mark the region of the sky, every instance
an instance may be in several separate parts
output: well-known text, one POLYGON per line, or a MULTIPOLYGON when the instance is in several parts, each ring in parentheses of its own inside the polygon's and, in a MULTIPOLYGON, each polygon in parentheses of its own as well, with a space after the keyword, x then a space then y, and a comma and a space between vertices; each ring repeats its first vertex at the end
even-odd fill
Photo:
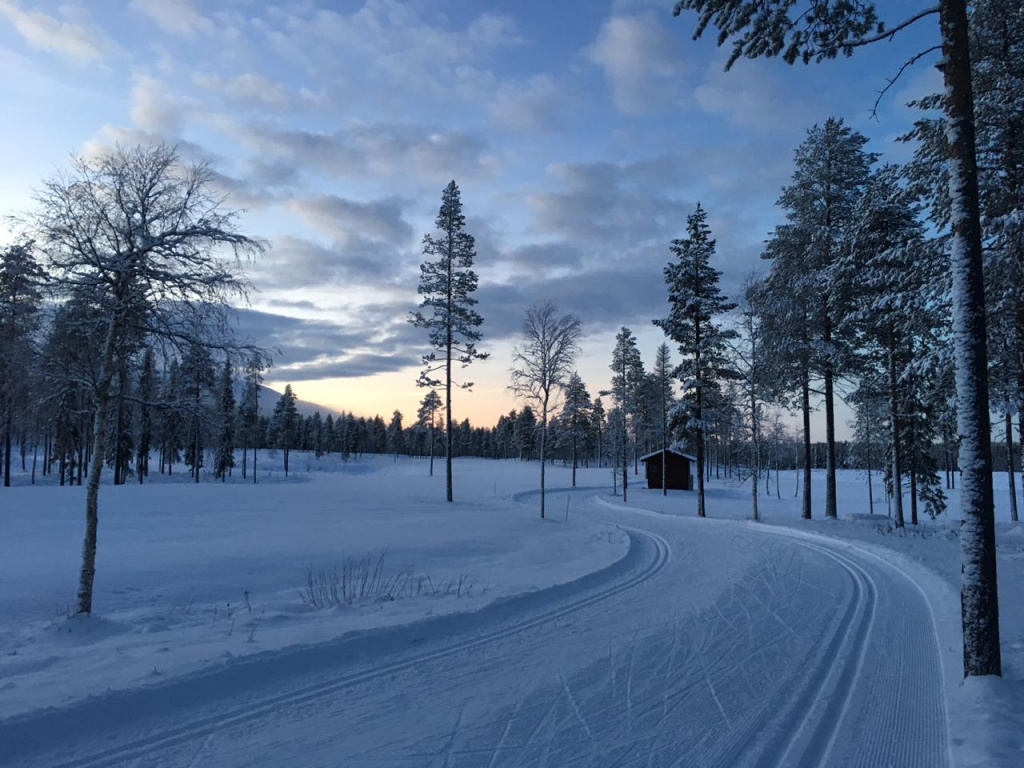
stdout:
MULTIPOLYGON (((694 16, 671 17, 672 0, 301 0, 267 3, 248 0, 96 0, 86 2, 0 0, 0 101, 6 108, 0 131, 0 213, 30 210, 33 191, 76 155, 90 155, 118 143, 170 141, 186 159, 210 161, 228 205, 243 210, 242 230, 268 243, 267 253, 247 267, 255 290, 236 320, 240 336, 281 350, 267 383, 279 389, 290 382, 302 399, 367 416, 401 410, 409 423, 424 392, 415 386, 427 335, 406 321, 416 307, 422 236, 432 231, 443 188, 454 178, 461 190, 468 231, 476 238, 483 341, 477 346, 491 356, 460 373, 474 389, 455 393, 453 416, 483 426, 519 405, 508 390, 512 352, 526 307, 548 299, 580 318, 585 332, 578 368, 593 395, 609 386, 613 334, 623 325, 633 329, 648 367, 663 337, 651 321, 668 312, 662 271, 698 200, 707 210, 718 247, 715 261, 725 293, 735 296, 745 275, 767 268, 759 256, 765 238, 783 217, 773 204, 793 171, 793 151, 811 126, 834 115, 865 134, 885 161, 907 160, 911 148, 896 141, 917 115, 905 103, 940 86, 930 57, 904 74, 871 115, 877 94, 909 56, 938 42, 934 18, 850 58, 808 67, 758 59, 723 71, 726 54, 709 39, 693 42, 694 16)), ((882 4, 889 21, 899 21, 919 4, 895 0, 882 4)))

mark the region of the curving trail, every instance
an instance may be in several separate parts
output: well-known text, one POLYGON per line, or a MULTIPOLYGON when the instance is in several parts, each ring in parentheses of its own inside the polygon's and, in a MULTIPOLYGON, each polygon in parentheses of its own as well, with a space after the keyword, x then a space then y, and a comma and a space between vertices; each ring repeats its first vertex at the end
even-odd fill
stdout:
POLYGON ((887 766, 933 768, 950 765, 942 677, 931 613, 917 587, 888 565, 853 548, 752 525, 629 513, 588 491, 576 490, 573 512, 620 524, 631 534, 631 553, 621 565, 582 581, 486 609, 473 618, 449 619, 380 634, 372 640, 255 661, 239 675, 205 675, 162 689, 127 694, 81 709, 0 725, 0 764, 100 766, 552 766, 887 766))

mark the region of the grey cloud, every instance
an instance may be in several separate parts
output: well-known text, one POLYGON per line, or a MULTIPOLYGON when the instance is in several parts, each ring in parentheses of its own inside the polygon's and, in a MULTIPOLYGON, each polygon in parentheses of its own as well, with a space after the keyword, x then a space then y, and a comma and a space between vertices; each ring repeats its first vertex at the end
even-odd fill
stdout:
POLYGON ((420 357, 370 354, 359 354, 343 359, 318 361, 294 367, 283 367, 275 371, 275 378, 292 381, 305 381, 329 378, 352 378, 397 371, 420 365, 421 361, 420 357))
POLYGON ((401 281, 407 270, 411 272, 416 263, 402 251, 386 243, 360 237, 356 235, 343 242, 335 242, 329 248, 299 237, 281 236, 272 238, 270 251, 251 269, 253 281, 260 288, 290 289, 351 283, 367 286, 386 287, 401 281))
POLYGON ((289 201, 289 207, 298 213, 308 224, 337 238, 366 237, 386 242, 398 246, 407 245, 412 241, 414 234, 413 228, 403 217, 403 210, 407 203, 400 198, 394 197, 366 202, 358 202, 331 195, 324 195, 313 198, 299 198, 289 201))

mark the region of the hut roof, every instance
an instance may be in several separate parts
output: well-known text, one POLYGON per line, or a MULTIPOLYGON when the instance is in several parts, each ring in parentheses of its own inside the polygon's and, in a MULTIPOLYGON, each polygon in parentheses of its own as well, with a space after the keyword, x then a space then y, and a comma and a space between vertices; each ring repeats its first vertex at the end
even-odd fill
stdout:
MULTIPOLYGON (((668 452, 680 457, 686 458, 696 463, 696 458, 695 456, 670 449, 664 449, 668 452)), ((659 450, 640 457, 640 460, 645 462, 661 455, 663 451, 659 450)))

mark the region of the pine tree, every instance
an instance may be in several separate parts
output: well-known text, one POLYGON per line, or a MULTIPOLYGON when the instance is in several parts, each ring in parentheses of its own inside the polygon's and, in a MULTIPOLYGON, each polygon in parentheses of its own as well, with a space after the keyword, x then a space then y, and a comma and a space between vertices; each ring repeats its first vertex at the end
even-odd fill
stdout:
POLYGON ((139 400, 138 411, 139 416, 136 446, 136 473, 139 484, 143 484, 145 478, 149 473, 149 464, 153 435, 153 420, 152 415, 154 402, 157 397, 157 377, 155 361, 155 354, 152 347, 147 347, 143 359, 138 386, 138 396, 139 400))
POLYGON ((836 331, 849 307, 848 298, 831 278, 831 270, 839 256, 848 246, 855 207, 876 156, 865 151, 866 138, 844 125, 843 121, 830 118, 821 126, 815 125, 796 152, 792 183, 783 190, 779 202, 792 226, 806 233, 808 247, 801 255, 801 270, 810 277, 814 300, 808 302, 808 321, 815 330, 817 354, 812 356, 813 366, 823 379, 827 448, 825 517, 837 518, 835 426, 835 377, 843 373, 849 356, 849 342, 836 331))
MULTIPOLYGON (((478 352, 475 344, 483 337, 478 329, 483 320, 473 307, 478 303, 472 295, 477 290, 478 278, 472 268, 475 256, 474 238, 466 232, 459 189, 454 180, 443 191, 442 202, 435 224, 441 236, 427 234, 423 241, 423 255, 437 259, 421 263, 421 276, 418 291, 423 298, 419 310, 410 319, 415 326, 427 329, 430 344, 436 351, 423 357, 424 368, 418 380, 420 386, 432 388, 443 386, 445 391, 446 437, 446 492, 448 503, 453 501, 452 465, 453 453, 452 407, 453 363, 466 367, 475 360, 486 359, 487 354, 478 352), (443 379, 435 376, 444 370, 443 379)), ((472 382, 456 385, 469 390, 472 382)))
POLYGON ((234 371, 230 359, 226 359, 224 364, 221 377, 220 398, 220 428, 215 465, 215 476, 225 482, 227 474, 235 465, 234 455, 235 437, 235 412, 234 371))
POLYGON ((440 397, 435 390, 430 389, 421 402, 417 415, 417 423, 429 427, 429 454, 430 458, 429 475, 433 476, 435 449, 435 429, 437 412, 444 407, 440 397))
POLYGON ((585 441, 592 424, 591 410, 592 412, 591 398, 581 377, 574 371, 566 383, 561 419, 567 431, 571 444, 572 480, 572 487, 576 487, 576 473, 578 466, 578 449, 581 441, 585 441))
POLYGON ((206 427, 211 420, 207 398, 214 379, 213 362, 207 349, 199 345, 190 345, 181 363, 182 391, 181 401, 185 409, 186 417, 185 452, 184 462, 190 467, 195 484, 200 482, 200 470, 205 464, 206 427))
MULTIPOLYGON (((290 453, 296 441, 298 422, 299 418, 296 405, 296 397, 289 383, 275 406, 272 420, 277 436, 277 443, 282 450, 285 475, 288 478, 290 453)), ((255 472, 255 459, 254 461, 254 474, 255 472)))
POLYGON ((43 276, 34 256, 32 242, 12 245, 0 251, 0 401, 3 435, 3 485, 10 487, 12 440, 18 413, 27 411, 29 398, 29 372, 33 368, 31 338, 38 326, 43 276))
POLYGON ((673 13, 694 9, 699 15, 696 36, 700 36, 712 22, 717 28, 719 46, 732 39, 733 50, 727 62, 727 69, 740 57, 782 56, 788 63, 818 61, 851 54, 856 49, 885 39, 929 16, 938 15, 941 44, 950 209, 950 248, 953 282, 955 360, 957 369, 957 415, 963 480, 961 490, 961 553, 963 580, 961 594, 965 675, 1001 675, 990 432, 984 278, 974 93, 967 0, 943 0, 888 28, 879 20, 873 1, 819 0, 811 13, 789 0, 677 0, 673 13))
POLYGON ((673 241, 671 251, 678 258, 664 269, 669 295, 670 312, 667 318, 654 321, 678 346, 682 359, 674 374, 683 383, 687 427, 693 430, 696 448, 697 467, 698 517, 706 516, 704 489, 704 441, 707 425, 705 421, 704 404, 708 392, 716 387, 723 378, 735 376, 728 364, 725 344, 736 335, 734 331, 722 329, 716 321, 717 317, 736 308, 721 294, 718 284, 721 273, 710 265, 715 251, 715 241, 707 224, 707 214, 699 204, 687 221, 687 238, 673 241))
POLYGON ((613 372, 611 393, 619 421, 614 424, 617 446, 621 453, 616 453, 617 458, 621 458, 623 502, 628 502, 628 455, 629 435, 628 422, 631 417, 635 420, 640 389, 644 381, 644 373, 642 361, 636 343, 636 339, 629 328, 623 327, 617 335, 611 366, 613 372))
POLYGON ((675 405, 674 387, 672 382, 673 374, 673 368, 670 357, 670 350, 667 344, 663 343, 657 349, 652 377, 653 390, 656 394, 656 411, 658 416, 659 438, 659 446, 662 453, 662 489, 663 495, 667 496, 667 452, 671 446, 669 423, 669 416, 675 405))
POLYGON ((247 465, 247 451, 250 444, 252 447, 252 459, 253 483, 257 482, 256 466, 260 432, 259 395, 263 379, 263 372, 268 365, 259 353, 251 353, 245 362, 242 397, 239 407, 239 414, 242 428, 243 458, 243 479, 246 479, 247 465))
POLYGON ((404 436, 402 424, 403 414, 398 410, 394 410, 391 421, 388 426, 386 440, 389 452, 394 453, 394 459, 397 463, 398 454, 404 449, 404 436))

